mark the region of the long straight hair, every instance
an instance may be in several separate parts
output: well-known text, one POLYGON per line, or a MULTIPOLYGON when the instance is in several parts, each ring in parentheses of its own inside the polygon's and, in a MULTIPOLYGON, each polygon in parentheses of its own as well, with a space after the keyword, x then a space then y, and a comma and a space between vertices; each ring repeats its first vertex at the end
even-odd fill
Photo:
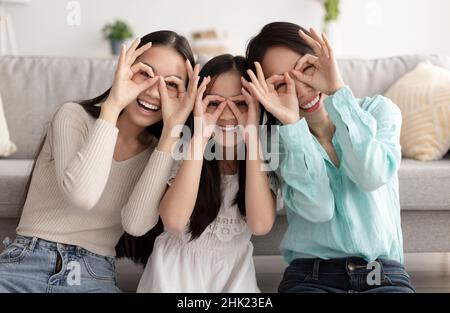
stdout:
MULTIPOLYGON (((163 225, 160 218, 158 222, 146 235, 139 237, 134 237, 126 233, 121 237, 116 247, 116 253, 118 258, 125 257, 131 258, 134 262, 145 263, 152 251, 155 239, 163 230, 163 225)), ((150 33, 142 37, 137 49, 150 42, 155 46, 159 45, 174 49, 194 66, 195 62, 194 56, 188 41, 186 38, 172 31, 164 30, 150 33)), ((111 90, 111 87, 98 96, 88 100, 74 101, 81 105, 88 114, 97 119, 100 115, 101 105, 107 98, 111 90)), ((46 137, 45 135, 36 153, 32 173, 29 178, 25 188, 23 199, 23 205, 26 199, 31 182, 36 162, 44 144, 46 137)), ((146 131, 159 140, 163 125, 163 120, 150 126, 146 127, 146 131)))
MULTIPOLYGON (((204 158, 201 174, 199 188, 202 192, 198 194, 196 201, 189 223, 188 230, 191 235, 191 240, 198 238, 203 232, 217 217, 220 209, 222 200, 221 179, 220 171, 217 159, 208 160, 204 158)), ((199 84, 209 75, 212 79, 210 84, 214 84, 214 79, 220 75, 231 71, 235 71, 248 80, 247 67, 248 69, 246 58, 239 56, 233 56, 229 54, 223 54, 212 59, 204 65, 199 74, 201 78, 199 84)), ((246 164, 245 160, 238 160, 238 180, 239 188, 236 196, 233 204, 237 204, 241 214, 245 217, 245 198, 246 164)), ((193 131, 192 114, 188 125, 193 131)))

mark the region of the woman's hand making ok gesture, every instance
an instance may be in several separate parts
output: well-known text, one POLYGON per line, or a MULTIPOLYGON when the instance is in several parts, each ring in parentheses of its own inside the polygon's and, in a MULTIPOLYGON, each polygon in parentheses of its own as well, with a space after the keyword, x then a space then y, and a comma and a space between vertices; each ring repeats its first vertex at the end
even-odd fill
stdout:
POLYGON ((136 99, 139 94, 153 85, 159 80, 154 74, 152 68, 145 64, 140 62, 134 64, 136 59, 146 51, 151 48, 152 43, 148 43, 139 48, 140 38, 137 38, 127 50, 124 44, 120 53, 112 86, 108 97, 102 107, 102 111, 100 117, 114 124, 117 122, 117 118, 121 111, 129 104, 136 99), (135 74, 139 71, 147 73, 145 80, 137 82, 132 79, 135 74))
POLYGON ((296 79, 327 95, 331 95, 345 85, 342 78, 335 58, 333 49, 325 33, 320 36, 312 27, 310 30, 311 36, 308 35, 301 30, 299 30, 299 36, 313 49, 315 56, 306 53, 297 63, 292 73, 296 79))
POLYGON ((299 104, 295 89, 295 85, 293 80, 288 73, 284 73, 284 75, 273 75, 266 80, 261 66, 259 62, 255 62, 256 74, 251 70, 247 71, 250 77, 251 83, 242 78, 242 82, 245 88, 251 92, 265 108, 270 113, 276 117, 280 121, 284 124, 289 124, 294 123, 299 120, 299 104), (282 91, 280 87, 281 85, 286 86, 282 91))

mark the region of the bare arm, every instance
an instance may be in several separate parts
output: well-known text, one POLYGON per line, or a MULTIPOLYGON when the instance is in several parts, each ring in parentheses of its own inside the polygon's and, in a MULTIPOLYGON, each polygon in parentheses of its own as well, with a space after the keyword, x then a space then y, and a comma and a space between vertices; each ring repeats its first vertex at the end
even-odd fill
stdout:
POLYGON ((206 140, 194 136, 190 142, 188 154, 190 157, 183 161, 174 181, 168 189, 160 203, 159 212, 164 225, 169 230, 173 232, 182 232, 185 228, 192 214, 197 198, 201 175, 201 171, 203 164, 203 152, 207 142, 206 140))
POLYGON ((207 96, 203 99, 203 95, 206 89, 207 84, 211 79, 205 78, 198 90, 194 108, 194 135, 191 140, 187 153, 187 159, 183 161, 175 180, 167 191, 162 200, 159 207, 159 212, 162 220, 166 228, 174 232, 180 232, 184 230, 192 214, 197 199, 203 161, 203 155, 206 145, 211 137, 218 118, 223 111, 226 105, 223 98, 211 95, 207 96), (220 105, 215 109, 214 113, 207 113, 206 109, 211 101, 222 101, 220 105))
MULTIPOLYGON (((251 231, 255 235, 264 235, 270 232, 276 217, 276 200, 275 196, 271 190, 266 172, 262 171, 262 162, 259 151, 260 147, 259 139, 254 141, 257 145, 258 153, 256 153, 256 158, 251 158, 247 157, 246 164, 246 176, 245 199, 246 212, 247 222, 251 231)), ((249 151, 247 151, 247 155, 249 155, 249 151)))

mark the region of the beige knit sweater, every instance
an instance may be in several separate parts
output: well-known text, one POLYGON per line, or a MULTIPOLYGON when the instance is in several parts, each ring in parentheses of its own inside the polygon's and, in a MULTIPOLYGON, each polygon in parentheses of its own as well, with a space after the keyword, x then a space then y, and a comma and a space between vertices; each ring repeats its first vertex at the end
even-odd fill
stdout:
POLYGON ((118 129, 113 125, 101 119, 96 119, 89 115, 78 103, 66 103, 58 110, 49 127, 43 148, 38 158, 26 201, 17 231, 19 235, 34 236, 51 241, 80 246, 94 253, 106 256, 115 256, 115 246, 124 231, 136 236, 143 235, 155 225, 158 219, 158 206, 166 187, 173 163, 172 155, 158 151, 154 145, 130 159, 120 162, 113 160, 114 150, 118 133, 118 129))

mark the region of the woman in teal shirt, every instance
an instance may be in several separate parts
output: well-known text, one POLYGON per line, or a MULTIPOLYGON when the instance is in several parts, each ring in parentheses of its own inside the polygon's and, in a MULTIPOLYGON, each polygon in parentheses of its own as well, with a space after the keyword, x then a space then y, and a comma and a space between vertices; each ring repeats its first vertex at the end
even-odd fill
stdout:
POLYGON ((296 24, 279 22, 266 25, 257 36, 250 41, 247 50, 247 58, 254 67, 249 73, 251 81, 244 81, 244 86, 258 98, 269 114, 269 121, 275 119, 282 124, 274 134, 279 136, 280 161, 277 171, 282 181, 282 192, 288 220, 288 228, 281 244, 281 250, 284 257, 290 264, 279 287, 279 292, 415 292, 404 268, 397 172, 401 161, 400 132, 402 118, 399 109, 388 98, 377 96, 372 98, 356 99, 342 80, 330 43, 325 35, 320 36, 312 28, 310 33, 296 24))

